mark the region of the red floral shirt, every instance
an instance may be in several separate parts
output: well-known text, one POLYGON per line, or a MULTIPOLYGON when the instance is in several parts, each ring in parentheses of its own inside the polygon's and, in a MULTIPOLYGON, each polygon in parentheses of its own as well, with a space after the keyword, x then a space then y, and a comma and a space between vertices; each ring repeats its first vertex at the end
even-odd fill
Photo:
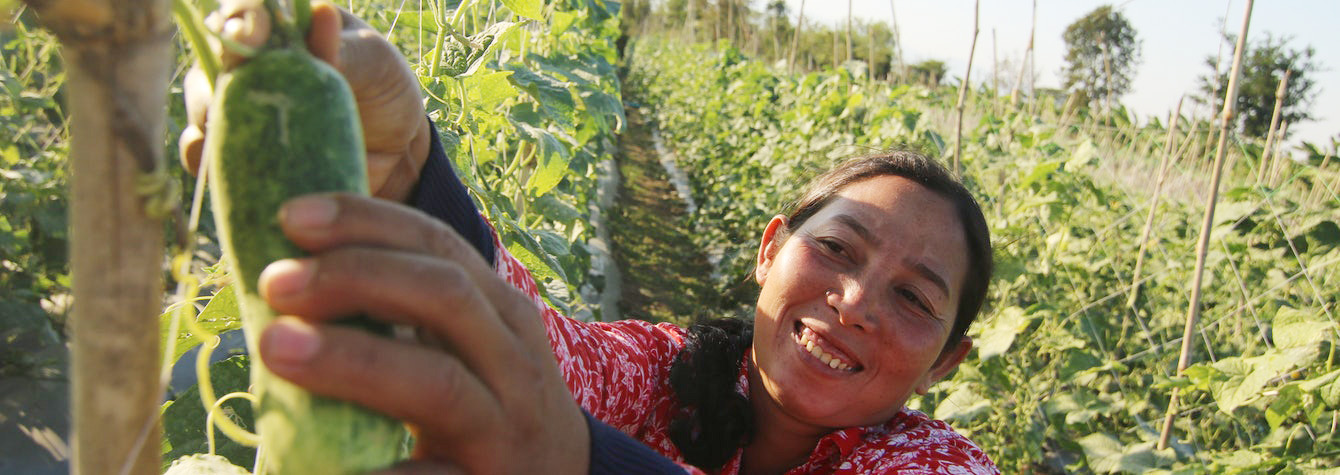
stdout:
MULTIPOLYGON (((633 437, 680 464, 690 473, 703 473, 687 464, 669 437, 668 429, 675 400, 667 374, 688 333, 685 329, 668 323, 655 324, 634 320, 605 323, 586 323, 564 317, 543 301, 528 270, 498 242, 495 234, 496 273, 531 297, 542 310, 546 330, 567 385, 579 404, 596 418, 633 437)), ((787 474, 951 474, 958 475, 999 474, 997 468, 977 446, 944 423, 917 411, 905 408, 884 424, 836 430, 821 439, 806 462, 787 474)), ((740 471, 741 451, 718 473, 722 475, 735 475, 740 471)), ((748 381, 743 371, 738 385, 742 394, 748 395, 748 381)))

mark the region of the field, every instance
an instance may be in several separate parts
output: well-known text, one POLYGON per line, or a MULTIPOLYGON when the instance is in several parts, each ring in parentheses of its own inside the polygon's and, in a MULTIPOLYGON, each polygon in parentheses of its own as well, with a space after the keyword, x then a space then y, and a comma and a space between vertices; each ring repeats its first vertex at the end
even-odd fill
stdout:
MULTIPOLYGON (((1262 165, 1262 141, 1233 135, 1225 151, 1222 184, 1212 190, 1218 128, 1210 118, 1182 116, 1139 125, 1121 109, 1109 114, 1090 113, 1044 95, 1011 104, 1008 92, 975 85, 965 89, 961 141, 955 124, 959 87, 872 78, 859 62, 801 72, 746 53, 738 43, 693 41, 672 30, 639 32, 621 42, 618 6, 596 0, 475 2, 464 8, 431 2, 419 11, 395 1, 368 1, 351 7, 405 52, 428 95, 427 108, 462 177, 510 249, 532 269, 552 304, 578 319, 636 318, 683 322, 700 315, 751 315, 756 289, 749 278, 758 234, 805 178, 841 159, 891 147, 911 147, 950 161, 961 147, 961 175, 984 207, 998 262, 986 310, 970 331, 976 348, 956 374, 910 405, 949 422, 984 448, 1004 473, 1188 473, 1340 474, 1340 363, 1336 304, 1340 294, 1340 170, 1332 144, 1305 144, 1303 160, 1262 165), (496 24, 497 40, 472 64, 443 66, 434 46, 456 41, 445 25, 470 35, 496 24), (687 176, 688 207, 656 160, 670 159, 687 176), (1198 249, 1209 198, 1215 203, 1205 249, 1198 249), (1166 420, 1172 423, 1167 444, 1159 444, 1166 420)), ((69 423, 59 405, 67 387, 71 276, 68 266, 69 95, 58 44, 29 10, 19 10, 0 34, 3 52, 0 155, 0 394, 0 471, 59 472, 70 457, 69 423)), ((196 350, 239 325, 207 212, 190 238, 189 271, 168 268, 176 249, 162 249, 162 272, 170 275, 158 320, 168 361, 179 361, 163 409, 162 463, 181 455, 213 451, 247 468, 256 453, 204 425, 212 395, 246 390, 247 357, 196 350), (210 362, 213 392, 192 387, 196 356, 210 362), (181 291, 178 282, 199 282, 199 292, 181 291)), ((180 87, 191 49, 179 37, 164 145, 170 158, 184 122, 180 87)), ((187 209, 197 182, 172 160, 168 169, 187 209)), ((222 404, 222 414, 250 428, 249 404, 239 399, 222 404)), ((164 224, 169 239, 183 228, 164 224)))

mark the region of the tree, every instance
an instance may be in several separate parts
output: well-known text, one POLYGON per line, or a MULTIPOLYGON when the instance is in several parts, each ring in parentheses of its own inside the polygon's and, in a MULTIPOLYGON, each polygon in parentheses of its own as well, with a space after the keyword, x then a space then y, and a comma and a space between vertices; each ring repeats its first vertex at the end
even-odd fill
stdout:
MULTIPOLYGON (((1322 67, 1313 60, 1314 50, 1311 46, 1301 49, 1294 49, 1288 46, 1289 38, 1277 38, 1267 35, 1261 41, 1251 43, 1245 52, 1236 105, 1238 130, 1245 135, 1265 138, 1271 122, 1277 89, 1286 71, 1291 71, 1281 109, 1280 123, 1294 124, 1311 119, 1310 105, 1317 93, 1313 76, 1322 67)), ((1197 101, 1211 106, 1215 110, 1221 108, 1227 85, 1227 71, 1215 71, 1199 78, 1201 94, 1197 101)), ((1207 57, 1206 64, 1213 71, 1216 65, 1215 57, 1207 57)), ((1237 40, 1232 37, 1225 37, 1231 45, 1237 40)))
POLYGON ((1066 64, 1062 70, 1065 89, 1081 91, 1092 106, 1094 101, 1104 100, 1106 109, 1111 110, 1113 100, 1129 90, 1132 78, 1140 57, 1140 44, 1135 30, 1124 16, 1109 5, 1103 5, 1068 26, 1062 35, 1067 47, 1066 64))
POLYGON ((939 85, 947 71, 946 64, 942 61, 929 59, 910 66, 909 70, 909 74, 913 80, 928 87, 934 87, 939 85))

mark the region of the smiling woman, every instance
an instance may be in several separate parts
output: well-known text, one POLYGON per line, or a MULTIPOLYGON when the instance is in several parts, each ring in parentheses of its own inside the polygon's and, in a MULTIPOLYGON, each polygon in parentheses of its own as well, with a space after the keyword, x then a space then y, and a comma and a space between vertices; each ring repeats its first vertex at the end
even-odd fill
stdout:
POLYGON ((857 473, 877 473, 945 463, 995 471, 979 450, 941 423, 903 406, 912 393, 925 393, 933 383, 948 375, 972 348, 965 331, 982 306, 993 265, 987 228, 975 199, 941 167, 922 155, 904 151, 852 159, 816 179, 789 214, 774 217, 763 232, 754 276, 761 286, 752 335, 747 326, 716 323, 695 326, 670 375, 679 400, 694 401, 693 408, 683 411, 674 440, 687 460, 698 466, 777 474, 797 465, 805 473, 843 466, 858 467, 857 473), (719 360, 745 363, 750 411, 740 411, 734 382, 741 363, 722 369, 719 360), (833 460, 823 449, 826 440, 835 443, 843 456, 833 460))

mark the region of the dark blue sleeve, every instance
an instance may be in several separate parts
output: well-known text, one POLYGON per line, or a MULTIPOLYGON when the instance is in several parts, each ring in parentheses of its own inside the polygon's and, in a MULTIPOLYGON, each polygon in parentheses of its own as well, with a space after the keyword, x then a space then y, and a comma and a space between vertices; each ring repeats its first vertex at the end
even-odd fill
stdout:
POLYGON ((430 147, 427 159, 420 173, 419 180, 411 194, 409 203, 416 208, 448 224, 478 251, 491 266, 494 261, 495 255, 492 236, 487 223, 470 197, 465 186, 456 175, 452 164, 446 154, 435 126, 429 118, 430 128, 430 147))
POLYGON ((596 419, 584 410, 590 433, 590 450, 589 475, 600 475, 646 474, 650 475, 667 474, 684 475, 686 470, 650 448, 620 431, 611 427, 596 419))

